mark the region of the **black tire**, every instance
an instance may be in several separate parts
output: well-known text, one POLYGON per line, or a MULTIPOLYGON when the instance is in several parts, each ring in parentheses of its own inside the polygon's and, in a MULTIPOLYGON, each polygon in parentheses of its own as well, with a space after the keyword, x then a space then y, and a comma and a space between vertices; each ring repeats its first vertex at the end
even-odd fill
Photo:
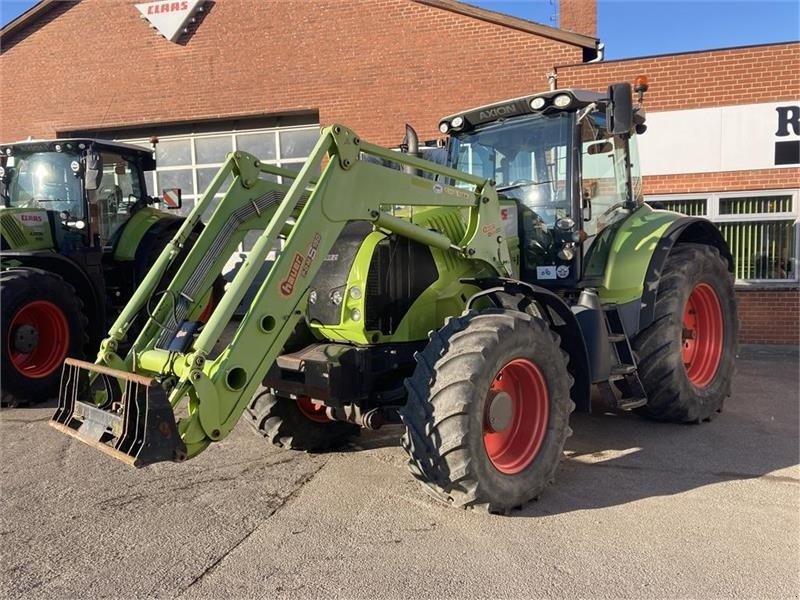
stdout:
POLYGON ((2 338, 2 405, 21 405, 45 401, 56 396, 58 392, 63 361, 64 357, 84 358, 84 350, 88 341, 87 330, 88 323, 81 300, 73 287, 57 275, 39 270, 21 268, 0 272, 0 302, 2 313, 0 329, 2 338), (49 353, 40 345, 47 340, 41 339, 40 334, 52 338, 56 329, 68 337, 62 337, 61 348, 52 349, 49 353), (22 347, 30 350, 28 359, 18 351, 22 347), (48 305, 31 305, 43 301, 48 305), (11 357, 16 355, 16 363, 11 357))
MULTIPOLYGON (((715 412, 721 411, 724 398, 730 395, 737 346, 738 324, 733 283, 725 261, 714 247, 695 244, 680 244, 672 250, 665 263, 656 298, 654 321, 635 337, 633 345, 638 357, 638 372, 648 397, 648 403, 637 412, 661 421, 698 423, 711 418, 715 412), (711 334, 701 337, 701 329, 686 328, 684 322, 687 303, 693 293, 707 297, 716 296, 721 314, 721 341, 711 334), (697 344, 697 352, 685 367, 683 349, 685 344, 697 344), (717 339, 716 345, 707 346, 705 339, 717 339), (719 355, 716 372, 712 368, 715 355, 719 355)), ((694 319, 706 313, 693 311, 694 319)), ((693 296, 691 308, 695 307, 697 296, 693 296)))
MULTIPOLYGON (((567 371, 568 356, 559 348, 559 338, 543 320, 525 313, 500 309, 491 309, 478 313, 473 311, 447 321, 443 328, 431 334, 427 347, 416 355, 417 366, 413 375, 405 381, 409 399, 400 414, 406 427, 402 445, 409 455, 409 467, 412 473, 435 498, 457 506, 483 509, 490 512, 505 513, 537 497, 553 480, 567 438, 570 434, 569 416, 575 406, 568 393, 573 382, 567 371), (538 450, 522 461, 518 472, 501 472, 498 460, 491 459, 485 440, 490 393, 496 397, 492 389, 509 366, 519 362, 534 365, 540 374, 540 384, 546 387, 545 395, 517 394, 523 408, 542 401, 547 408, 546 417, 539 416, 538 450)), ((514 431, 528 431, 513 425, 516 413, 513 409, 505 428, 514 427, 514 431)), ((522 379, 517 379, 516 390, 520 391, 522 379)))
POLYGON ((302 412, 295 400, 274 395, 266 388, 262 388, 251 401, 246 412, 250 424, 272 444, 281 448, 314 452, 322 452, 343 447, 351 439, 360 433, 360 427, 339 421, 327 421, 319 422, 311 419, 302 412))

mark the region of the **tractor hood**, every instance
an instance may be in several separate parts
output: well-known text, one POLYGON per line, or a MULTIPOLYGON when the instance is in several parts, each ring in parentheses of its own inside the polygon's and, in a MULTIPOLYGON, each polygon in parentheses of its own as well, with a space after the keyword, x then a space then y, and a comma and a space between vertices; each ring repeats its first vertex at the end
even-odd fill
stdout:
POLYGON ((54 248, 53 212, 42 209, 20 208, 3 208, 0 212, 0 234, 2 238, 2 249, 6 250, 25 251, 41 250, 54 248))

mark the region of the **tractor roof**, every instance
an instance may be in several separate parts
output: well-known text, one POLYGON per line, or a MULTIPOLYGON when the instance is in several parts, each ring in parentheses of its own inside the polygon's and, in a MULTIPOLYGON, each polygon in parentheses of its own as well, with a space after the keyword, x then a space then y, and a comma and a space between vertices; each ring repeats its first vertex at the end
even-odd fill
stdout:
POLYGON ((100 150, 104 149, 135 158, 139 161, 143 170, 155 170, 155 162, 151 150, 140 146, 107 140, 88 138, 62 138, 49 140, 31 139, 8 143, 0 143, 0 152, 7 155, 10 148, 12 154, 16 151, 38 152, 51 151, 57 151, 55 147, 59 145, 69 151, 80 148, 81 143, 86 148, 93 146, 100 150))
POLYGON ((482 124, 529 114, 533 114, 542 112, 547 113, 552 109, 557 110, 562 109, 573 110, 596 103, 601 109, 608 100, 607 94, 590 90, 565 88, 537 93, 481 106, 447 116, 440 120, 440 131, 444 133, 468 131, 482 124), (568 96, 571 100, 567 105, 558 107, 553 104, 555 97, 564 95, 568 96), (536 98, 541 98, 545 100, 542 107, 532 108, 531 102, 536 98), (451 127, 451 122, 459 116, 463 119, 463 125, 456 127, 451 127))

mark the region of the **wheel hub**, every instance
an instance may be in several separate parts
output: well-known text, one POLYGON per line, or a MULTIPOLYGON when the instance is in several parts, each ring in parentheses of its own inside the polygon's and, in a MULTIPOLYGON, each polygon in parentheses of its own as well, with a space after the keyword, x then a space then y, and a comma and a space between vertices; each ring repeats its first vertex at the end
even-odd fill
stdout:
POLYGON ((5 341, 12 364, 17 371, 26 377, 35 379, 49 376, 60 367, 69 349, 70 337, 69 323, 62 309, 54 303, 44 300, 35 300, 21 307, 11 320, 8 336, 5 341))
POLYGON ((518 358, 506 363, 495 376, 487 396, 483 419, 483 438, 485 450, 492 465, 501 473, 511 475, 521 472, 531 464, 537 455, 546 435, 549 418, 549 394, 546 382, 540 369, 529 359, 518 358))
POLYGON ((13 347, 15 351, 25 354, 28 354, 34 351, 38 345, 39 335, 37 328, 31 325, 24 324, 16 328, 13 335, 13 347))
POLYGON ((694 287, 688 298, 683 315, 681 342, 681 355, 688 378, 696 387, 705 387, 712 381, 716 374, 721 360, 724 336, 722 311, 718 296, 712 287, 704 282, 694 287))
POLYGON ((511 396, 507 393, 503 391, 490 391, 488 414, 488 421, 489 431, 497 433, 506 430, 511 423, 513 415, 513 401, 511 396))

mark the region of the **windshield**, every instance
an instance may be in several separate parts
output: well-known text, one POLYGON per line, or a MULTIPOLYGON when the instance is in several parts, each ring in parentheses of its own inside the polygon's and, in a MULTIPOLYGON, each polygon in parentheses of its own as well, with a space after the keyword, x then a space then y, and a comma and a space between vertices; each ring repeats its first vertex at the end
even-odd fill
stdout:
POLYGON ((72 217, 83 216, 81 179, 72 172, 71 163, 78 158, 68 153, 50 152, 40 152, 26 155, 16 155, 9 158, 9 177, 5 202, 7 206, 21 208, 39 208, 61 212, 68 211, 72 217))
POLYGON ((567 178, 573 114, 569 113, 558 113, 552 116, 536 115, 512 121, 503 121, 453 138, 451 159, 455 168, 468 173, 495 180, 498 192, 502 196, 519 200, 522 207, 532 210, 549 225, 570 212, 570 191, 567 178))

